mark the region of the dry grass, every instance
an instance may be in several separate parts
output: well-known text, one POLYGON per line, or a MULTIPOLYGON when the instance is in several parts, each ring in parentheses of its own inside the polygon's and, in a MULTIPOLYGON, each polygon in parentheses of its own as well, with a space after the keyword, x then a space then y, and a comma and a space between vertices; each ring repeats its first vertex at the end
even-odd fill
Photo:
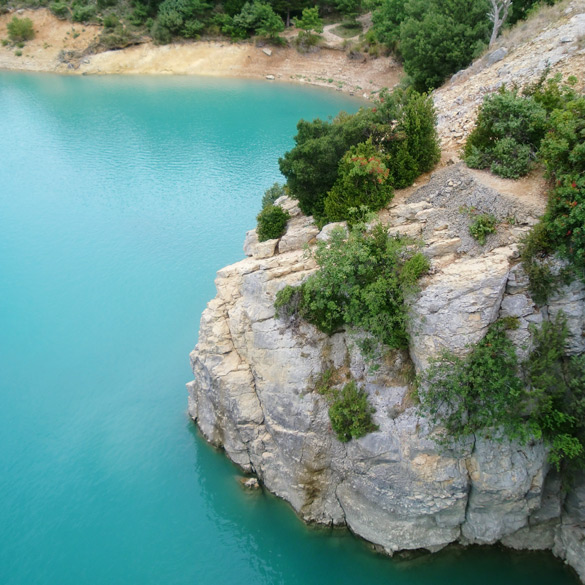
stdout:
POLYGON ((570 0, 563 0, 551 6, 544 5, 537 11, 529 16, 526 20, 517 22, 512 28, 504 30, 502 34, 499 36, 491 50, 494 50, 500 47, 507 47, 510 51, 515 47, 528 42, 539 35, 553 23, 556 27, 563 20, 568 21, 577 11, 573 11, 566 15, 564 13, 570 4, 575 4, 570 0))

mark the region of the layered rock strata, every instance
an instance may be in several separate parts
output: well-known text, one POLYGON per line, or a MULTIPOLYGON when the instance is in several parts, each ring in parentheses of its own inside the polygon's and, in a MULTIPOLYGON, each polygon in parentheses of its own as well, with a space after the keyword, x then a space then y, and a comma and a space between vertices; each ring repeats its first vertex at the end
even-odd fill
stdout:
POLYGON ((195 380, 189 384, 189 412, 209 442, 224 448, 230 458, 248 472, 255 473, 268 489, 288 501, 304 520, 344 526, 391 554, 404 549, 438 550, 452 542, 490 544, 500 541, 513 548, 550 549, 570 563, 585 579, 585 477, 565 496, 558 476, 548 467, 543 444, 520 445, 506 441, 471 440, 458 450, 449 451, 433 442, 429 421, 422 418, 411 393, 412 363, 417 372, 442 348, 464 353, 467 345, 481 339, 490 324, 500 316, 517 316, 521 326, 515 334, 519 349, 528 341, 528 325, 563 310, 570 326, 569 351, 574 354, 585 352, 585 288, 578 281, 559 293, 546 307, 537 307, 529 296, 526 278, 518 264, 517 240, 533 225, 540 211, 490 189, 464 168, 455 166, 434 174, 429 184, 389 211, 391 230, 420 237, 433 266, 418 295, 410 301, 411 337, 409 352, 387 352, 373 364, 358 349, 359 332, 343 331, 329 337, 303 321, 287 322, 276 318, 273 304, 278 289, 300 283, 317 268, 302 246, 330 237, 331 225, 319 232, 310 217, 303 216, 292 200, 282 198, 277 202, 292 213, 287 232, 280 240, 258 243, 254 230, 246 235, 246 259, 217 272, 217 294, 202 315, 198 344, 191 356, 195 380), (340 444, 331 428, 325 399, 313 389, 320 374, 330 367, 344 371, 364 387, 376 411, 374 418, 380 429, 360 439, 340 444), (495 214, 500 223, 483 247, 469 236, 469 209, 495 214))

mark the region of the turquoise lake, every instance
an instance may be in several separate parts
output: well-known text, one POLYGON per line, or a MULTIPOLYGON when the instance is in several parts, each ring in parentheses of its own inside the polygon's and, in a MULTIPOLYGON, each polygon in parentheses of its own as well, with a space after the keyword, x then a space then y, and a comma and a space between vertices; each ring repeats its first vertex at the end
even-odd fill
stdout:
POLYGON ((265 493, 247 493, 238 486, 238 469, 201 439, 186 413, 187 396, 184 384, 192 378, 187 355, 195 344, 201 311, 214 294, 215 270, 241 259, 244 232, 254 226, 263 191, 279 178, 277 157, 292 146, 297 120, 356 110, 359 104, 334 92, 264 82, 179 78, 60 77, 0 73, 0 585, 220 585, 229 584, 566 585, 578 583, 574 575, 549 554, 514 553, 494 548, 448 551, 405 561, 381 557, 345 531, 305 527, 286 504, 265 493))

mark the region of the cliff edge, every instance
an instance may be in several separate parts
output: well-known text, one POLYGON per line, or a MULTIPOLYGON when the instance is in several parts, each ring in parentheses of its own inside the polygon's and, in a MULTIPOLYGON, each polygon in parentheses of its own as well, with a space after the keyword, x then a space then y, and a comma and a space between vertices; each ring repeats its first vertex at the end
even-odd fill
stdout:
POLYGON ((545 306, 537 307, 529 296, 526 278, 518 262, 517 243, 542 214, 542 208, 493 189, 486 173, 471 172, 459 163, 434 173, 428 182, 389 209, 388 220, 392 231, 423 238, 425 254, 431 259, 431 274, 423 280, 421 292, 410 301, 411 340, 408 352, 390 351, 376 361, 376 369, 358 347, 359 333, 343 331, 328 337, 306 322, 289 322, 275 317, 275 293, 287 284, 298 284, 316 269, 313 261, 303 250, 303 246, 329 237, 331 225, 319 231, 310 217, 303 216, 293 200, 282 198, 277 202, 290 211, 292 218, 282 239, 258 243, 254 229, 246 235, 246 259, 217 272, 217 295, 202 314, 199 343, 190 356, 196 381, 189 383, 189 412, 209 442, 224 448, 230 458, 248 472, 255 473, 269 490, 290 502, 303 520, 344 526, 389 553, 407 549, 438 550, 450 543, 502 544, 520 549, 550 549, 570 563, 585 580, 585 475, 565 494, 559 478, 546 462, 546 450, 540 442, 524 446, 508 441, 473 440, 457 449, 446 450, 433 440, 429 422, 421 415, 412 395, 412 363, 418 373, 443 348, 458 352, 482 338, 490 323, 503 316, 517 316, 521 327, 513 333, 520 352, 528 337, 528 326, 561 311, 568 317, 570 354, 585 352, 585 287, 578 281, 564 288, 545 306), (376 410, 374 421, 380 429, 357 440, 341 444, 331 429, 326 399, 314 390, 319 377, 328 368, 344 370, 363 387, 376 410), (468 234, 468 217, 459 209, 462 203, 498 217, 498 228, 482 247, 468 234))

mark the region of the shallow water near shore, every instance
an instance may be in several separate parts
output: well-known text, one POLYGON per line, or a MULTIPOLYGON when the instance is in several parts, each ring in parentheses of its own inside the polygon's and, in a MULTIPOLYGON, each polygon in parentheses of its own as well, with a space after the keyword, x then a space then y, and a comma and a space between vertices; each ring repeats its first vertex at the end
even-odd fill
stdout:
POLYGON ((263 492, 244 492, 237 483, 238 469, 200 438, 186 413, 186 384, 191 378, 187 355, 195 344, 201 311, 215 293, 213 281, 216 270, 241 258, 244 232, 254 226, 263 191, 279 178, 277 158, 292 145, 297 120, 355 110, 360 104, 336 93, 284 85, 228 80, 183 78, 78 78, 0 73, 0 583, 7 585, 228 584, 431 584, 566 585, 578 583, 573 574, 549 554, 515 553, 498 549, 452 550, 403 562, 377 555, 345 531, 307 528, 285 503, 263 492))

